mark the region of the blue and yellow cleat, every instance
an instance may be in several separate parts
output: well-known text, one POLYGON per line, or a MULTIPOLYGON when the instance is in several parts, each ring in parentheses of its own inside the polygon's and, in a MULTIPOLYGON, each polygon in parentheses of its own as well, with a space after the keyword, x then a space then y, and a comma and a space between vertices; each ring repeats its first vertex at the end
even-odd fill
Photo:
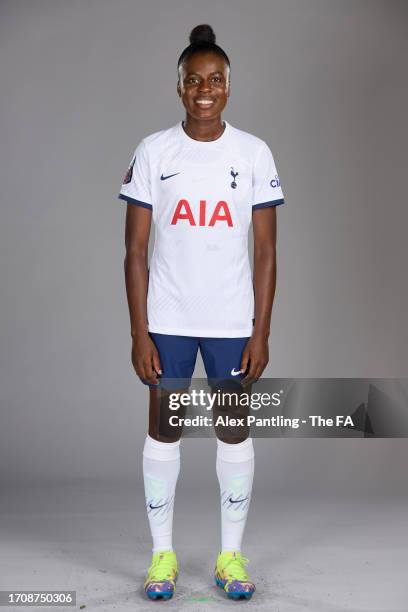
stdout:
POLYGON ((250 562, 247 558, 242 556, 239 551, 221 551, 218 555, 214 572, 215 583, 226 592, 228 597, 235 600, 244 599, 250 600, 255 590, 255 584, 250 581, 245 566, 250 562))
POLYGON ((166 600, 171 598, 175 592, 178 575, 178 566, 175 551, 158 551, 153 554, 151 565, 144 583, 144 588, 147 596, 152 600, 162 599, 166 600))

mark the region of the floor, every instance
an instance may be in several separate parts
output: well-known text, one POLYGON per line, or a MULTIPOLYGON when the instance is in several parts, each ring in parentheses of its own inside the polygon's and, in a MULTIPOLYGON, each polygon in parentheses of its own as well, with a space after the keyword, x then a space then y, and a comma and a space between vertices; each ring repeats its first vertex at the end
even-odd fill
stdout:
POLYGON ((106 484, 95 482, 74 482, 69 484, 5 489, 0 501, 0 590, 59 589, 76 590, 78 606, 87 611, 142 611, 164 606, 170 610, 214 611, 243 606, 270 612, 400 612, 408 610, 408 549, 407 508, 404 500, 365 499, 303 498, 282 495, 274 499, 257 495, 253 497, 242 553, 250 559, 248 570, 258 588, 251 601, 230 602, 213 583, 212 571, 219 543, 218 501, 213 490, 186 498, 184 491, 176 499, 174 526, 174 544, 181 568, 176 594, 171 601, 151 602, 146 599, 141 586, 151 556, 151 543, 139 483, 106 484))

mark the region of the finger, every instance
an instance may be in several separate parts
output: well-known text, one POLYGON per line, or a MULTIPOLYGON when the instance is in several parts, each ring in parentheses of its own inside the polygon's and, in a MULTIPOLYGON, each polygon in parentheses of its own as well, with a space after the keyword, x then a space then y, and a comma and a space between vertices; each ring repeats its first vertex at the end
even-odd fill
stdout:
POLYGON ((244 388, 245 387, 250 384, 251 384, 252 380, 252 377, 249 370, 248 372, 244 378, 242 379, 241 380, 241 384, 244 388))
POLYGON ((251 359, 249 370, 246 377, 244 378, 242 382, 243 382, 245 381, 245 385, 249 384, 255 380, 255 375, 258 368, 259 362, 255 361, 251 359))
POLYGON ((154 370, 160 375, 162 374, 161 364, 160 361, 159 354, 156 352, 153 353, 152 361, 152 365, 154 370))
POLYGON ((246 372, 250 359, 250 354, 248 349, 245 349, 242 356, 241 363, 241 371, 242 373, 246 372))
POLYGON ((263 369, 264 369, 260 363, 256 368, 254 374, 254 380, 256 381, 261 377, 263 369))
POLYGON ((153 368, 151 363, 145 363, 144 369, 146 374, 145 376, 146 380, 152 384, 158 385, 159 383, 157 376, 157 374, 153 368))

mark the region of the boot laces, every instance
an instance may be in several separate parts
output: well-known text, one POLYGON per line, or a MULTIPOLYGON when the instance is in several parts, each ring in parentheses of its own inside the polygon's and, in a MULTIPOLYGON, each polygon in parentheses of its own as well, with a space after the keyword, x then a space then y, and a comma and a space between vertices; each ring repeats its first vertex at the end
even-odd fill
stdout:
POLYGON ((152 581, 162 581, 174 578, 175 568, 174 560, 173 556, 166 554, 161 553, 156 557, 154 558, 148 571, 149 579, 152 581))
POLYGON ((224 564, 223 568, 225 572, 228 567, 228 572, 227 572, 229 580, 248 581, 248 576, 245 566, 249 563, 249 559, 241 555, 234 555, 224 564))

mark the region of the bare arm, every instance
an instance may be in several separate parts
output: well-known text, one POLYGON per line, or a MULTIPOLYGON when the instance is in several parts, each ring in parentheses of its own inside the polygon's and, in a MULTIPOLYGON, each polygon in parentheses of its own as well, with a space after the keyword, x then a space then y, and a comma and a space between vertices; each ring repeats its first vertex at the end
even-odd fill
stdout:
POLYGON ((269 360, 269 353, 268 340, 270 332, 271 315, 276 285, 276 206, 254 210, 252 218, 254 238, 254 271, 253 276, 255 307, 255 323, 252 335, 244 350, 240 369, 246 370, 249 362, 249 370, 243 382, 248 378, 259 379, 269 360))
POLYGON ((138 205, 128 204, 126 215, 125 242, 126 252, 124 263, 126 290, 129 309, 132 343, 132 362, 137 375, 153 383, 157 383, 156 373, 162 373, 157 349, 148 333, 147 310, 148 266, 148 247, 151 224, 151 211, 138 205))
POLYGON ((264 209, 255 210, 253 216, 254 248, 254 283, 255 305, 255 319, 254 334, 265 338, 269 338, 272 309, 276 285, 276 207, 272 206, 264 209))

